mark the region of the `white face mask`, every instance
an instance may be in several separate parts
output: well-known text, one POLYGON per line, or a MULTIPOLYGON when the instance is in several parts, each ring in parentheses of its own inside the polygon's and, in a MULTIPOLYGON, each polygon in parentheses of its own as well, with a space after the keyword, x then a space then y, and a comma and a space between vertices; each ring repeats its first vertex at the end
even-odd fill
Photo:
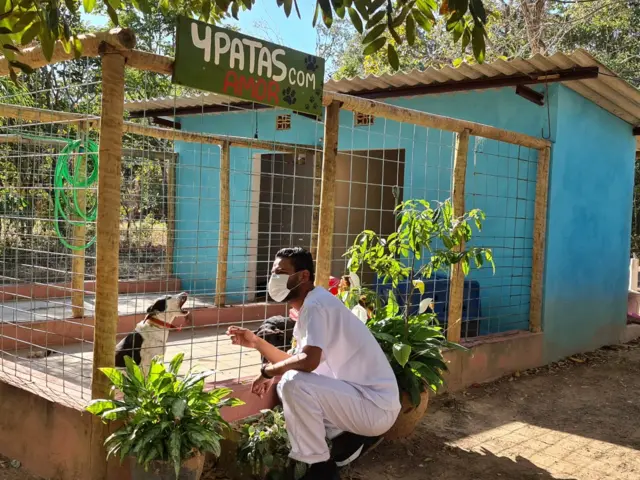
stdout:
POLYGON ((301 282, 291 289, 287 288, 288 281, 291 276, 284 274, 272 274, 269 280, 268 287, 268 292, 272 299, 277 302, 281 302, 285 300, 292 290, 298 287, 301 282))

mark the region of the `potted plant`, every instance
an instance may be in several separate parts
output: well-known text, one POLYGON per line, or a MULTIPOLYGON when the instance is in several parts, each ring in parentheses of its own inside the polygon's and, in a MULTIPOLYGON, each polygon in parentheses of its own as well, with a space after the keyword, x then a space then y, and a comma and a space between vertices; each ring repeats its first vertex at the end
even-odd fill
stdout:
POLYGON ((221 388, 205 391, 205 378, 213 374, 212 370, 197 372, 191 371, 182 379, 178 374, 185 355, 179 353, 171 360, 168 370, 159 358, 154 358, 146 375, 141 370, 130 358, 126 357, 126 368, 124 372, 114 368, 100 369, 112 383, 111 398, 92 401, 86 408, 91 413, 100 417, 106 422, 119 422, 116 431, 105 440, 108 457, 118 455, 122 463, 126 456, 131 458, 132 480, 171 479, 197 480, 202 473, 205 453, 220 455, 220 442, 229 424, 221 417, 220 408, 227 406, 236 406, 244 403, 239 400, 229 397, 231 389, 221 388))
POLYGON ((342 298, 348 308, 353 308, 358 303, 366 306, 369 312, 368 326, 381 345, 393 368, 401 391, 402 409, 396 424, 386 437, 391 438, 405 437, 412 433, 426 411, 429 391, 436 392, 443 384, 443 374, 447 369, 442 352, 446 348, 465 349, 459 345, 448 341, 432 307, 432 299, 425 297, 425 280, 438 271, 449 272, 453 265, 460 264, 464 274, 468 275, 472 262, 479 269, 485 261, 494 266, 490 249, 474 247, 465 250, 464 245, 472 239, 472 222, 479 231, 485 217, 483 212, 476 209, 456 218, 449 200, 434 206, 423 200, 409 200, 400 204, 395 211, 399 221, 396 231, 384 238, 370 230, 362 231, 345 255, 349 258, 348 269, 353 273, 366 269, 374 273, 383 284, 391 283, 386 299, 381 297, 374 291, 361 287, 358 280, 348 291, 342 293, 342 298))
POLYGON ((290 479, 297 480, 303 477, 306 472, 306 465, 289 458, 290 446, 288 434, 286 429, 284 416, 281 407, 277 407, 272 410, 264 410, 257 416, 244 423, 241 427, 242 438, 238 446, 238 463, 249 466, 251 475, 255 478, 271 480, 290 479))

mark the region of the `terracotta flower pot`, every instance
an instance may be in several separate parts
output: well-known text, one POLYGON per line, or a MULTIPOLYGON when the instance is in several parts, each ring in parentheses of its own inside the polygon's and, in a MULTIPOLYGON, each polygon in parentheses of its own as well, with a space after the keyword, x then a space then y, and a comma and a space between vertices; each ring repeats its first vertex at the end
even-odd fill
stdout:
MULTIPOLYGON (((144 467, 138 464, 136 458, 131 458, 131 480, 176 480, 175 470, 172 462, 164 461, 152 461, 147 472, 144 467)), ((203 471, 205 460, 205 455, 197 454, 182 463, 181 469, 179 473, 178 480, 199 480, 203 471)))
POLYGON ((429 392, 427 391, 421 393, 420 403, 416 408, 412 403, 410 395, 405 392, 401 392, 401 411, 394 425, 384 437, 387 440, 396 440, 406 438, 412 434, 424 416, 426 412, 429 400, 429 392))

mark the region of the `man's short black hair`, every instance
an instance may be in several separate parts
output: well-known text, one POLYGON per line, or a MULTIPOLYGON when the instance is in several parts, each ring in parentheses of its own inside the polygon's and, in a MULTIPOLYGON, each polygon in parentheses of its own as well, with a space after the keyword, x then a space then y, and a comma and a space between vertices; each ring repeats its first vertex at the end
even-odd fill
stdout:
POLYGON ((301 247, 290 247, 288 248, 284 248, 278 251, 276 255, 277 258, 285 258, 290 259, 296 272, 306 270, 310 271, 310 280, 315 281, 315 270, 312 256, 310 252, 301 247))

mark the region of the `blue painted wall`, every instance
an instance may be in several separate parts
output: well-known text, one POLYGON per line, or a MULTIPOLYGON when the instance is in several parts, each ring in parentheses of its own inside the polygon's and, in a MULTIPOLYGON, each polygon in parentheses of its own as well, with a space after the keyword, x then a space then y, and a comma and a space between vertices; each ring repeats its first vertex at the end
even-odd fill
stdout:
MULTIPOLYGON (((535 194, 536 151, 492 141, 472 138, 468 163, 467 208, 481 208, 487 215, 486 227, 476 238, 477 244, 493 248, 497 269, 495 276, 489 268, 473 272, 471 277, 481 283, 483 315, 491 318, 482 324, 483 332, 527 328, 528 320, 533 210, 535 194)), ((180 143, 176 147, 180 160, 177 195, 180 200, 177 211, 178 233, 176 240, 176 272, 191 291, 209 293, 215 290, 218 231, 218 198, 219 148, 180 143)), ((379 119, 370 127, 354 127, 352 113, 343 111, 340 116, 339 150, 405 149, 404 199, 420 198, 442 201, 450 196, 454 140, 452 133, 379 119)), ((533 104, 515 95, 512 89, 505 89, 395 100, 394 104, 438 114, 479 122, 538 136, 556 123, 558 86, 551 86, 549 110, 533 104)), ((246 149, 233 149, 231 155, 231 243, 228 287, 229 299, 236 301, 246 299, 249 250, 246 240, 250 229, 251 168, 254 151, 246 149)), ((183 130, 253 137, 257 131, 260 139, 321 146, 322 124, 296 115, 292 115, 292 130, 275 131, 276 112, 266 111, 209 116, 186 117, 181 119, 183 130)))
MULTIPOLYGON (((473 271, 469 278, 480 282, 482 311, 481 333, 486 333, 528 328, 533 229, 537 151, 484 139, 471 138, 466 187, 466 209, 479 208, 488 216, 482 231, 474 236, 474 244, 492 248, 497 268, 495 276, 490 268, 473 271)), ((389 148, 401 148, 405 150, 404 199, 417 198, 442 201, 450 197, 454 137, 452 133, 433 129, 425 129, 380 119, 370 128, 354 128, 352 114, 342 111, 339 150, 389 148)), ((487 124, 540 137, 542 131, 549 132, 549 118, 553 129, 557 114, 557 85, 550 89, 549 109, 539 107, 515 95, 512 89, 505 89, 397 100, 391 103, 410 108, 487 124)))
POLYGON ((544 291, 543 325, 545 333, 545 360, 551 361, 570 354, 618 341, 621 330, 625 328, 628 281, 628 270, 634 171, 635 143, 631 126, 570 90, 563 87, 559 92, 556 140, 552 153, 548 213, 547 248, 544 291))
MULTIPOLYGON (((178 154, 176 197, 176 230, 174 268, 176 275, 183 280, 183 287, 194 294, 212 294, 215 290, 219 226, 219 184, 220 150, 218 146, 176 142, 175 149, 178 154)), ((231 218, 229 259, 227 281, 228 300, 238 302, 247 301, 248 281, 247 277, 248 259, 251 253, 247 241, 249 236, 251 211, 250 204, 253 155, 261 151, 242 148, 232 148, 230 156, 231 218)), ((252 137, 256 134, 256 115, 247 113, 212 116, 191 116, 180 119, 183 131, 188 131, 252 137)), ((271 111, 258 113, 258 138, 283 142, 311 144, 317 144, 322 135, 322 125, 302 117, 292 119, 293 129, 286 131, 275 131, 275 118, 277 113, 271 111)))
MULTIPOLYGON (((566 88, 552 84, 548 107, 539 107, 515 95, 512 89, 506 89, 393 100, 397 105, 463 119, 537 136, 543 133, 554 143, 551 168, 544 306, 545 352, 547 360, 616 339, 624 324, 633 173, 634 143, 631 127, 566 88)), ((528 328, 529 293, 537 153, 524 148, 472 138, 468 167, 466 197, 467 208, 480 208, 487 214, 484 231, 475 237, 476 244, 493 248, 497 274, 488 269, 472 272, 471 278, 480 281, 483 315, 489 319, 481 324, 482 333, 528 328)), ((176 240, 176 271, 190 290, 211 293, 214 289, 217 253, 219 149, 178 143, 179 158, 177 219, 179 231, 176 240)), ((354 127, 351 113, 341 111, 339 150, 405 149, 404 198, 446 199, 450 196, 453 134, 378 119, 372 127, 354 127)), ((275 111, 181 118, 183 130, 253 137, 256 131, 261 139, 321 146, 322 124, 293 115, 291 131, 275 131, 275 111)), ((232 227, 228 290, 231 300, 242 301, 248 285, 246 275, 249 252, 246 241, 250 227, 251 170, 254 151, 233 148, 231 158, 232 227)))

